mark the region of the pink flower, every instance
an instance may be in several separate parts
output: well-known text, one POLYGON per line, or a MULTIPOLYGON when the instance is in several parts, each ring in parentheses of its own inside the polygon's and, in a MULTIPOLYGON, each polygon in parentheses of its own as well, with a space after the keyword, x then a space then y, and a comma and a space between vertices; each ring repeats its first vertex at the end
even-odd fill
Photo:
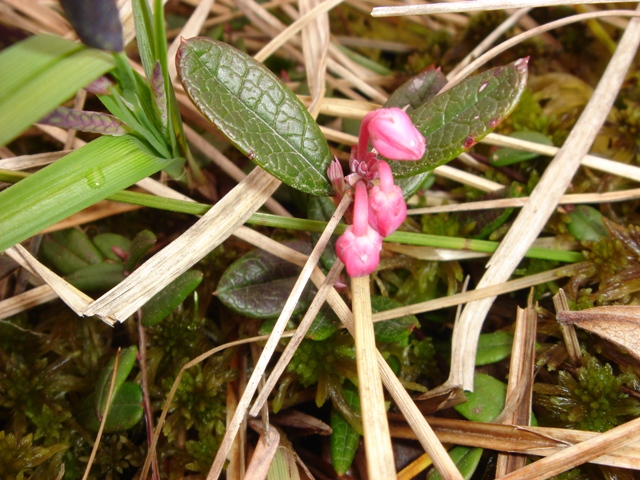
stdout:
POLYGON ((359 152, 366 152, 369 140, 380 155, 393 160, 420 160, 425 153, 426 141, 423 135, 418 131, 405 111, 395 107, 390 108, 383 108, 369 113, 365 116, 361 125, 358 148, 359 152))
POLYGON ((379 185, 375 186, 370 190, 368 203, 369 207, 368 221, 370 226, 379 232, 382 237, 386 237, 391 234, 402 224, 406 217, 407 207, 400 187, 395 185, 390 167, 385 161, 378 161, 377 165, 380 181, 379 185))
POLYGON ((356 186, 356 192, 354 204, 353 225, 349 226, 336 242, 336 253, 338 257, 345 265, 348 275, 352 277, 360 277, 368 275, 377 269, 380 259, 380 252, 382 245, 382 236, 368 224, 367 188, 363 182, 358 182, 356 186))

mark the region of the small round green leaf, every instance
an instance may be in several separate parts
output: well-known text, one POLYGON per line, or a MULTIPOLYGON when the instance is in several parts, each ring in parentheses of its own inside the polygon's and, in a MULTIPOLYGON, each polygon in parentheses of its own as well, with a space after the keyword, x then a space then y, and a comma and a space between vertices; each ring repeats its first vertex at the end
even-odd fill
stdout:
POLYGON ((256 163, 283 182, 299 190, 316 195, 330 195, 332 190, 326 175, 326 170, 332 158, 328 145, 320 129, 299 99, 271 71, 248 55, 227 44, 203 37, 197 37, 183 41, 177 52, 176 65, 186 92, 196 106, 235 146, 256 163))

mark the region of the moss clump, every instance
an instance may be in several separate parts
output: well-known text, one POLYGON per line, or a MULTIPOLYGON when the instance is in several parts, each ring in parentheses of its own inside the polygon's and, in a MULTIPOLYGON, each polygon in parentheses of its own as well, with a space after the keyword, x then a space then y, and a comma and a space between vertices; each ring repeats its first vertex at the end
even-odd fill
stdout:
POLYGON ((19 439, 12 434, 4 431, 0 431, 0 478, 7 480, 21 480, 27 478, 45 478, 48 472, 58 472, 61 466, 59 461, 52 464, 52 468, 45 469, 37 467, 45 467, 44 463, 57 453, 65 450, 67 446, 60 444, 52 445, 48 447, 35 446, 33 435, 29 434, 19 439))
POLYGON ((640 415, 640 402, 622 391, 623 386, 637 383, 637 377, 631 373, 623 373, 615 375, 610 364, 606 363, 602 364, 594 357, 584 353, 581 367, 576 370, 575 376, 565 370, 558 371, 558 385, 538 383, 534 385, 535 404, 547 408, 552 418, 551 424, 558 424, 566 428, 603 432, 624 422, 630 418, 640 415))

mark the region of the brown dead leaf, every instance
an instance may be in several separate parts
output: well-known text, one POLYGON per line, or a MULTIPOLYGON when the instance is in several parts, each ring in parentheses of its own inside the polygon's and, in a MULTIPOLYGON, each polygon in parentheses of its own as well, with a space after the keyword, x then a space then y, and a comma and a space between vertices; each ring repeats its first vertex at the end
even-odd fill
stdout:
POLYGON ((640 362, 640 306, 603 306, 577 311, 562 311, 557 313, 557 320, 564 324, 572 324, 597 335, 611 342, 625 350, 640 362))

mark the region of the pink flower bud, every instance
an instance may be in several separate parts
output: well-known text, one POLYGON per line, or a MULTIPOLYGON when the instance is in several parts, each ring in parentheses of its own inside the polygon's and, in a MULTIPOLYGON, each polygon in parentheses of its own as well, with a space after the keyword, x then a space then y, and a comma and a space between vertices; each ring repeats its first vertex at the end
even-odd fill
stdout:
POLYGON ((425 153, 426 141, 422 134, 418 131, 405 111, 396 107, 390 108, 384 108, 368 113, 364 118, 361 126, 359 142, 359 151, 365 151, 369 140, 380 155, 393 160, 420 160, 425 153))
POLYGON ((349 226, 345 232, 339 237, 336 243, 336 253, 339 259, 345 264, 347 273, 351 277, 359 277, 371 274, 377 267, 380 261, 380 252, 382 245, 382 238, 379 233, 369 226, 365 235, 358 236, 354 232, 354 226, 349 226))
POLYGON ((382 238, 379 233, 369 226, 368 219, 367 189, 363 182, 358 182, 356 186, 356 192, 354 204, 353 223, 338 239, 336 243, 336 253, 339 259, 345 264, 347 272, 351 277, 359 277, 368 275, 377 269, 380 259, 380 252, 382 245, 382 238))
POLYGON ((334 160, 330 164, 327 170, 327 175, 330 181, 336 195, 340 198, 342 198, 347 189, 345 181, 344 174, 342 167, 338 159, 334 155, 334 160))
POLYGON ((388 164, 383 161, 379 161, 377 167, 380 180, 380 184, 370 189, 368 202, 369 210, 368 221, 370 226, 379 232, 382 237, 386 237, 391 234, 402 224, 406 217, 407 208, 401 188, 394 184, 391 170, 388 164))

